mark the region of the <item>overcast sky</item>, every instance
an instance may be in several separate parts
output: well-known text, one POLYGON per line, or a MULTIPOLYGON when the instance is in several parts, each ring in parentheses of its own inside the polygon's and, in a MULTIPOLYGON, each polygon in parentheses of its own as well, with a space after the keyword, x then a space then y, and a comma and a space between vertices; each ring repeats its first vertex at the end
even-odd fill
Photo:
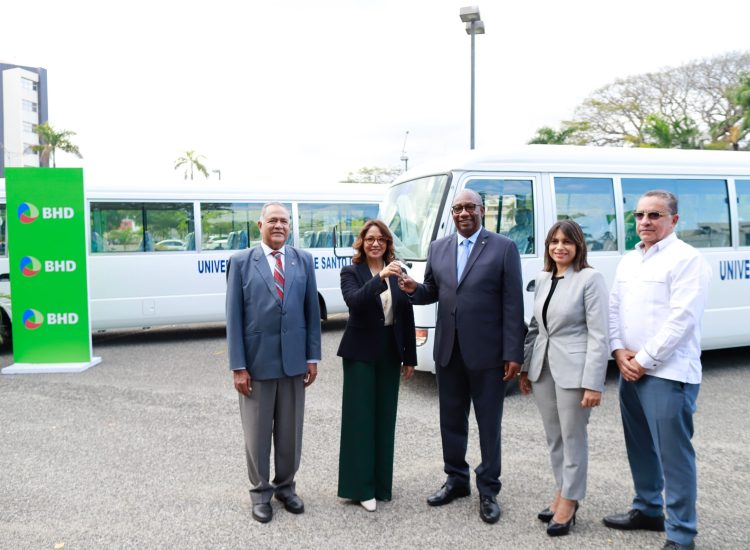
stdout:
MULTIPOLYGON (((470 40, 459 18, 459 8, 472 2, 449 0, 291 0, 275 2, 213 0, 98 2, 78 0, 3 0, 0 7, 0 62, 44 67, 48 70, 49 118, 54 128, 74 130, 84 160, 59 153, 58 166, 83 166, 89 183, 123 185, 135 177, 156 183, 182 177, 172 169, 176 158, 189 149, 205 155, 208 169, 219 169, 224 180, 263 184, 296 181, 313 184, 336 181, 363 166, 399 166, 405 131, 409 132, 406 150, 410 165, 469 148, 470 40)), ((616 79, 750 47, 745 25, 750 18, 750 1, 634 0, 619 2, 604 0, 478 1, 487 34, 476 38, 477 147, 482 149, 524 144, 543 125, 558 126, 588 94, 616 79)))

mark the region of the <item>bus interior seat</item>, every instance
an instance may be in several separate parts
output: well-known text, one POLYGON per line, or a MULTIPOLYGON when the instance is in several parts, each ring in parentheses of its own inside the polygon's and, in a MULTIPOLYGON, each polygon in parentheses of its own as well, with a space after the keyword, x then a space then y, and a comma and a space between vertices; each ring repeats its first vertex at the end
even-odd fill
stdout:
POLYGON ((194 232, 191 232, 187 234, 186 239, 186 250, 195 250, 195 236, 194 232))
POLYGON ((525 254, 533 252, 533 221, 531 209, 522 208, 518 208, 515 214, 515 225, 509 231, 507 235, 516 245, 520 254, 525 254))
POLYGON ((150 231, 144 231, 144 237, 139 244, 139 250, 149 252, 154 250, 154 243, 150 231))
POLYGON ((316 232, 311 230, 309 231, 305 231, 303 235, 303 248, 315 248, 316 236, 316 232))
POLYGON ((333 246, 332 232, 322 230, 317 233, 316 242, 316 248, 328 248, 333 246))
POLYGON ((239 234, 238 241, 238 249, 242 250, 248 247, 248 236, 246 230, 242 230, 237 233, 239 234))
POLYGON ((238 248, 237 247, 239 239, 237 232, 233 231, 231 232, 230 232, 227 238, 227 249, 233 250, 238 248))
POLYGON ((95 253, 104 251, 104 243, 103 239, 99 233, 95 231, 92 231, 91 238, 91 251, 95 253))
POLYGON ((346 247, 351 247, 354 241, 354 237, 352 231, 341 231, 341 245, 339 246, 346 247))

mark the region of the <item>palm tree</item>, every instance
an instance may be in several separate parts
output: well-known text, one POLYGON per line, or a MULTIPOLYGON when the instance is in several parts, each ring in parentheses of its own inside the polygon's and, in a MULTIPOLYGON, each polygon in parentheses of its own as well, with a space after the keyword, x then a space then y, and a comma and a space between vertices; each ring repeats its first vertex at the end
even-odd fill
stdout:
POLYGON ((678 119, 670 120, 656 114, 651 114, 646 117, 645 124, 643 128, 643 132, 648 138, 638 145, 641 147, 662 148, 696 149, 700 148, 700 131, 697 125, 688 115, 678 119))
POLYGON ((559 131, 549 127, 542 127, 537 130, 537 133, 527 144, 550 144, 559 145, 576 143, 576 135, 578 132, 586 129, 585 123, 577 123, 565 122, 559 131))
POLYGON ((200 160, 207 158, 202 155, 198 155, 193 151, 185 151, 185 155, 176 159, 174 169, 176 170, 184 166, 184 179, 194 179, 194 170, 196 170, 208 178, 208 171, 205 165, 200 160))
POLYGON ((58 149, 64 152, 74 154, 79 158, 83 158, 78 147, 69 140, 77 133, 66 130, 57 131, 46 122, 37 126, 36 131, 40 139, 40 144, 32 146, 33 151, 40 154, 40 165, 44 167, 48 167, 51 156, 53 168, 56 167, 56 150, 58 149))

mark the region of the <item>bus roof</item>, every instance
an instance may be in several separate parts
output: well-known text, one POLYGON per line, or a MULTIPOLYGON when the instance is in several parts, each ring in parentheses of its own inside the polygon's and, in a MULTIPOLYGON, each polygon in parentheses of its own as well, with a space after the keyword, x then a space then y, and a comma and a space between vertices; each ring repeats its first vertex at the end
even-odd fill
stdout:
MULTIPOLYGON (((284 185, 274 185, 263 182, 245 183, 211 181, 149 182, 142 180, 135 180, 132 185, 112 187, 86 181, 84 176, 85 193, 88 199, 125 200, 198 200, 215 201, 220 200, 245 201, 333 201, 340 202, 344 200, 380 203, 383 199, 388 186, 380 184, 356 184, 350 183, 316 184, 309 182, 284 185)), ((0 178, 0 190, 4 195, 5 180, 0 178)))
POLYGON ((495 152, 479 150, 440 158, 415 167, 399 177, 394 184, 424 176, 449 173, 453 171, 532 172, 581 172, 611 174, 682 174, 699 175, 750 176, 750 152, 693 150, 557 145, 527 145, 495 152))

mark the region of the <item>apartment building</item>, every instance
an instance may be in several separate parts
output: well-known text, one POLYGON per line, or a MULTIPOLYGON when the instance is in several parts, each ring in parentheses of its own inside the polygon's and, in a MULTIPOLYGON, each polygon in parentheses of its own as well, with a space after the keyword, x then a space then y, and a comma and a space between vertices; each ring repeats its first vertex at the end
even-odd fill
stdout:
POLYGON ((39 155, 32 150, 33 146, 39 144, 39 138, 35 131, 37 125, 48 121, 47 78, 47 69, 0 63, 0 178, 4 177, 5 167, 26 166, 40 166, 39 155))

